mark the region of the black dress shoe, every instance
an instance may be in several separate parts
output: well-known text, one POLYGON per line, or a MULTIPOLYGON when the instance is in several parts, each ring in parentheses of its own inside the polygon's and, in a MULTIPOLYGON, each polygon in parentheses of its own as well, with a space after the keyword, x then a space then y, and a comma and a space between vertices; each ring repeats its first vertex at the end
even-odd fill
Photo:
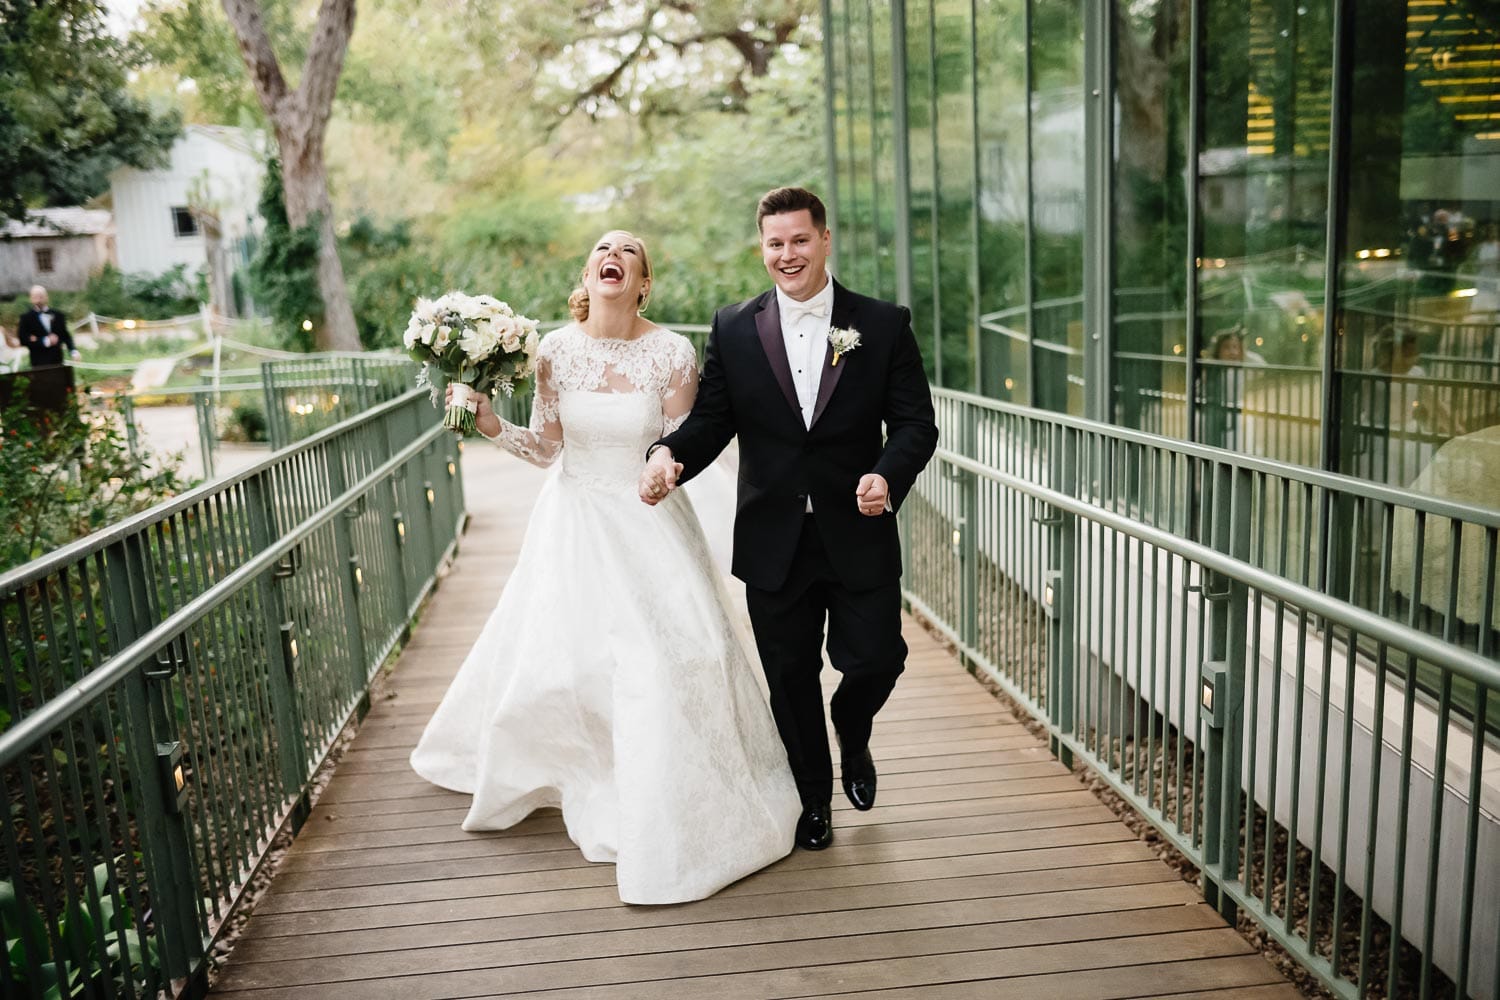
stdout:
POLYGON ((827 802, 805 804, 796 828, 795 841, 798 846, 806 850, 815 851, 823 850, 831 844, 833 837, 831 804, 827 802))
POLYGON ((841 769, 842 785, 846 795, 850 802, 857 810, 866 811, 872 808, 875 803, 877 787, 877 773, 869 749, 866 747, 857 753, 843 756, 841 769))

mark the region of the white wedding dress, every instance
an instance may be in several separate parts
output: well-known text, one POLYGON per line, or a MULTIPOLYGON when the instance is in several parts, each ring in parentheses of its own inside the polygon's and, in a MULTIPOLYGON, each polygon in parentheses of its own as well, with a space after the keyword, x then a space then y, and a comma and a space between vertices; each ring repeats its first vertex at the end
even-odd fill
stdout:
POLYGON ((730 611, 725 589, 689 498, 679 489, 654 508, 639 501, 637 486, 647 447, 686 416, 696 391, 696 354, 686 338, 659 328, 631 341, 594 339, 575 324, 550 333, 540 347, 531 428, 505 424, 495 443, 538 465, 556 464, 538 496, 516 565, 494 610, 411 756, 411 765, 428 782, 473 795, 464 830, 508 828, 538 808, 560 805, 568 834, 589 861, 615 863, 620 899, 630 903, 671 903, 703 898, 789 853, 801 805, 778 734, 730 611))

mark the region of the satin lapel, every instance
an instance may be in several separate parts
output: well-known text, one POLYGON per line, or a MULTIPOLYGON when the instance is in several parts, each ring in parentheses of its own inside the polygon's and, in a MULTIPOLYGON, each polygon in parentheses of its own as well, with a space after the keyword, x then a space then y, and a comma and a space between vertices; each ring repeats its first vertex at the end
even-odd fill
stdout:
POLYGON ((760 342, 768 362, 786 400, 801 423, 801 412, 785 349, 775 293, 773 291, 766 296, 761 308, 754 317, 760 342))
MULTIPOLYGON (((833 365, 833 352, 830 344, 825 350, 824 367, 819 385, 819 389, 812 419, 811 426, 815 426, 825 409, 839 381, 848 367, 852 354, 842 357, 837 365, 833 365)), ((834 285, 834 300, 831 312, 830 324, 831 328, 849 328, 852 305, 848 293, 835 280, 834 285)))

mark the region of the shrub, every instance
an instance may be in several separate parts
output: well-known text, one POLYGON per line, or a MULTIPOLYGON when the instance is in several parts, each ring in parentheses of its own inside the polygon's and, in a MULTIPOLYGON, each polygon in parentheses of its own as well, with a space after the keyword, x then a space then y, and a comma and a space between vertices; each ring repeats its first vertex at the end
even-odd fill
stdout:
POLYGON ((69 391, 64 408, 56 414, 31 410, 20 390, 0 413, 0 571, 26 562, 178 493, 184 484, 180 456, 132 456, 125 433, 109 414, 86 412, 80 404, 81 393, 69 391))
POLYGON ((265 442, 268 438, 268 421, 262 405, 258 402, 248 399, 239 402, 232 407, 221 438, 227 441, 252 442, 265 442))

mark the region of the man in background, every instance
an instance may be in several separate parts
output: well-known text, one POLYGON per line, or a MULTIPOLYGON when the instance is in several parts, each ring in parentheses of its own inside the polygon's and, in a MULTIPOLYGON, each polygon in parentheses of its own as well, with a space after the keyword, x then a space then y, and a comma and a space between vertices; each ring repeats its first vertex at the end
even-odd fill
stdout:
POLYGON ((64 344, 71 355, 76 357, 77 353, 63 313, 50 308, 48 293, 45 287, 37 285, 30 289, 31 309, 22 314, 17 324, 17 334, 21 344, 29 350, 31 368, 61 365, 64 359, 64 344))

